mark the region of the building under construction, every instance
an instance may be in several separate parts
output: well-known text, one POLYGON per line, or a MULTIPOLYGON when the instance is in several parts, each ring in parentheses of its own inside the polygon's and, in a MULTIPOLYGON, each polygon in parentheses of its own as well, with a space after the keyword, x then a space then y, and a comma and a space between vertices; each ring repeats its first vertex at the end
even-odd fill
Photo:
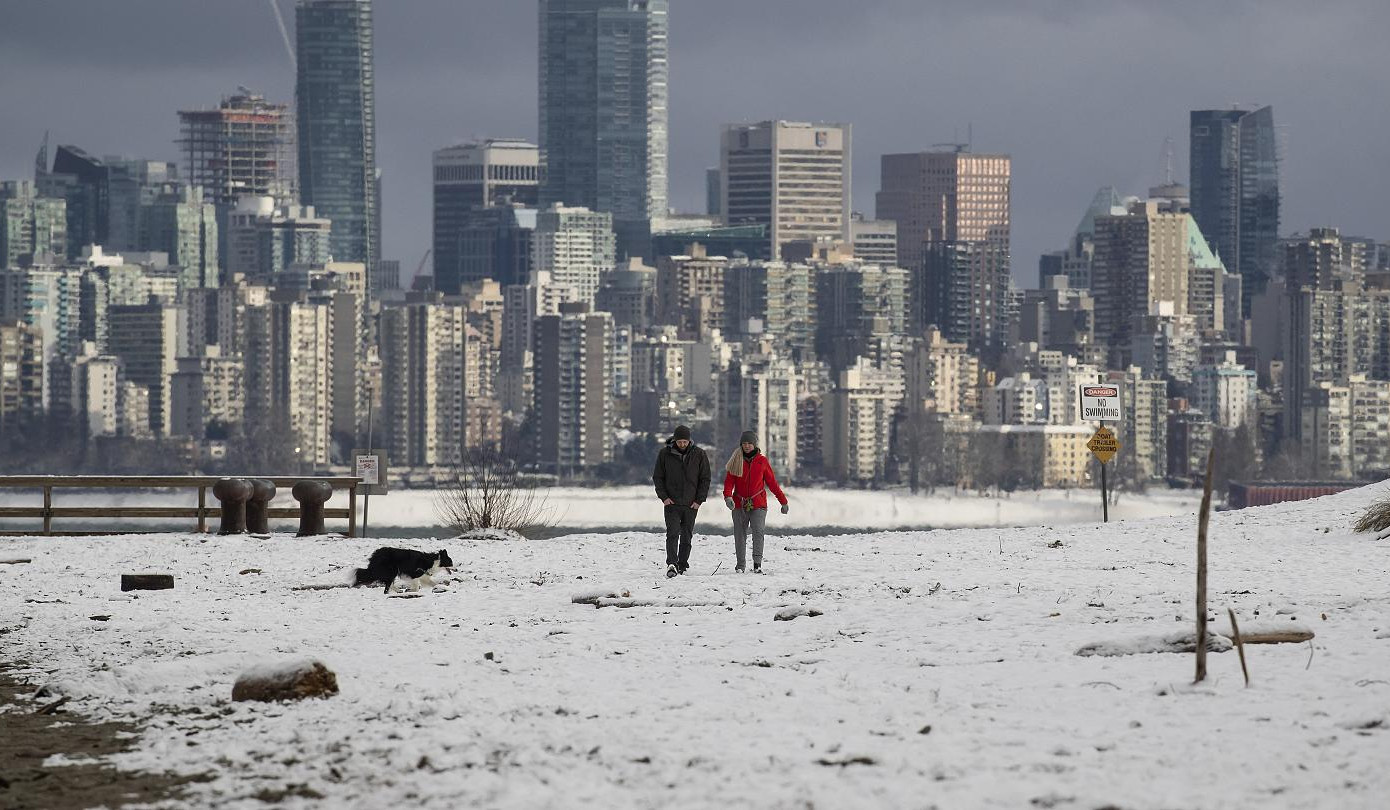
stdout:
POLYGON ((295 201, 293 121, 287 105, 270 103, 243 87, 237 94, 223 99, 218 110, 180 111, 181 135, 179 142, 184 154, 189 184, 202 186, 207 199, 223 210, 234 208, 240 195, 273 196, 280 205, 295 201))

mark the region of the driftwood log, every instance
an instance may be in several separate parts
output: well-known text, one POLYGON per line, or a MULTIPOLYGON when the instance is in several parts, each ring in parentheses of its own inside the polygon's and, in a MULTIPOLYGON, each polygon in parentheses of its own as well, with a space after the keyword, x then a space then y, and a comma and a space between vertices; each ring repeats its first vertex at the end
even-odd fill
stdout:
POLYGON ((157 590, 172 589, 174 585, 174 579, 172 575, 162 574, 126 574, 121 577, 121 591, 142 590, 157 590))

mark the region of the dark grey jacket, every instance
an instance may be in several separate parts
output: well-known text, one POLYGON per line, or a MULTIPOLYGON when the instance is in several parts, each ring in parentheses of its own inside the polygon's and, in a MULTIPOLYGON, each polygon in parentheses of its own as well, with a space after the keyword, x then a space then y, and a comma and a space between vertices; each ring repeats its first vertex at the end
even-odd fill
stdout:
POLYGON ((711 479, 710 465, 705 451, 692 442, 683 455, 675 448, 675 439, 670 439, 665 447, 659 451, 653 475, 656 493, 663 501, 669 498, 679 505, 688 506, 692 503, 706 501, 711 479))

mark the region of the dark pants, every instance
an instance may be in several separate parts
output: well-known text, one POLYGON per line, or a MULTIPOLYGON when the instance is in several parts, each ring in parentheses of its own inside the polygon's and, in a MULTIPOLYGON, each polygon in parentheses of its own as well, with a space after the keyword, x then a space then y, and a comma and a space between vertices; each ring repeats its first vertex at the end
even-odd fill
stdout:
POLYGON ((673 564, 683 571, 688 567, 692 544, 692 537, 697 513, 696 509, 681 504, 672 504, 664 507, 664 512, 667 531, 666 545, 667 553, 666 561, 669 566, 673 564))

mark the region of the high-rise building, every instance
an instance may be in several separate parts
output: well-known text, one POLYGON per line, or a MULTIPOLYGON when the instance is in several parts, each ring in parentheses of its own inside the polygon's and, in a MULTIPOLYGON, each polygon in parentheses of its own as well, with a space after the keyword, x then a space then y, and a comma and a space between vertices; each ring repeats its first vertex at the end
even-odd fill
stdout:
POLYGON ((719 167, 706 168, 706 213, 714 217, 722 217, 722 179, 719 167))
POLYGON ((184 153, 185 179, 190 185, 202 187, 206 201, 217 207, 223 216, 234 208, 242 195, 270 196, 283 206, 294 201, 293 143, 291 119, 287 105, 270 103, 263 97, 241 88, 236 94, 223 98, 216 109, 178 111, 181 133, 179 143, 184 153))
POLYGON ((868 354, 871 342, 878 338, 906 334, 907 273, 898 267, 848 262, 815 267, 816 323, 816 350, 821 359, 837 370, 854 365, 859 357, 868 354))
POLYGON ((331 458, 334 403, 333 356, 333 312, 330 304, 308 300, 305 294, 246 308, 245 356, 254 359, 245 366, 246 411, 266 426, 286 428, 295 440, 294 455, 304 463, 319 467, 327 465, 331 458))
POLYGON ((592 305, 601 282, 606 274, 616 269, 616 247, 612 215, 580 207, 553 205, 538 213, 533 240, 533 272, 547 272, 555 285, 574 287, 578 300, 592 305))
POLYGON ((725 271, 730 261, 723 257, 707 255, 701 245, 692 245, 691 255, 662 257, 657 260, 656 290, 657 316, 660 323, 677 325, 683 337, 704 339, 713 330, 721 328, 724 322, 725 271))
POLYGON ((862 262, 892 266, 899 266, 897 246, 897 224, 890 220, 866 220, 856 213, 851 220, 851 242, 854 257, 862 262))
POLYGON ((910 272, 910 322, 915 332, 935 324, 949 340, 967 342, 974 351, 1001 346, 1008 336, 1008 298, 1010 287, 1010 242, 1011 158, 1001 154, 975 154, 961 148, 951 151, 884 155, 881 160, 881 184, 876 200, 878 219, 896 221, 899 263, 910 272))
POLYGON ((455 296, 467 285, 484 280, 493 280, 504 286, 527 283, 532 267, 533 238, 537 225, 537 209, 509 205, 484 208, 477 207, 458 213, 451 221, 447 247, 439 243, 438 221, 440 213, 436 208, 436 252, 444 250, 442 263, 437 257, 434 267, 434 289, 455 296))
POLYGON ((44 377, 42 407, 47 411, 61 411, 68 406, 68 391, 71 379, 68 365, 80 350, 81 313, 82 303, 81 270, 51 266, 36 266, 22 269, 0 270, 0 321, 18 322, 36 330, 40 340, 44 377))
POLYGON ((793 122, 780 120, 725 126, 721 140, 722 216, 728 226, 762 225, 768 228, 768 255, 779 259, 787 242, 851 241, 851 125, 793 122))
POLYGON ((107 157, 103 161, 108 174, 105 216, 106 236, 99 244, 112 253, 150 250, 146 243, 147 231, 144 226, 146 209, 180 185, 177 164, 161 161, 107 157))
POLYGON ((1237 428, 1254 418, 1258 391, 1257 376, 1253 370, 1247 369, 1236 361, 1236 352, 1227 352, 1220 363, 1200 366, 1193 372, 1192 395, 1192 405, 1206 415, 1211 422, 1220 427, 1230 429, 1237 428))
POLYGON ((1250 316, 1249 302, 1264 288, 1276 269, 1280 218, 1279 152, 1272 108, 1268 106, 1253 111, 1231 110, 1193 110, 1190 115, 1190 182, 1192 215, 1228 270, 1242 277, 1243 315, 1250 316))
POLYGON ((884 473, 893 434, 893 420, 904 395, 903 375, 873 366, 863 357, 856 364, 839 372, 835 385, 822 402, 821 442, 822 462, 830 473, 840 481, 862 483, 880 479, 884 473))
POLYGON ((142 208, 141 229, 141 250, 166 252, 169 261, 180 269, 180 289, 218 286, 219 280, 219 250, 217 212, 213 204, 204 200, 202 188, 186 185, 178 186, 170 185, 164 187, 158 197, 142 208))
POLYGON ((1114 187, 1104 185, 1094 196, 1066 249, 1045 254, 1040 258, 1040 287, 1048 287, 1048 278, 1054 276, 1066 276, 1068 287, 1081 290, 1089 289, 1091 285, 1091 272, 1094 249, 1095 221, 1098 216, 1124 215, 1127 211, 1114 187))
POLYGON ((17 321, 0 321, 0 435, 12 434, 39 420, 43 413, 44 371, 41 334, 37 328, 17 321))
POLYGON ((534 415, 538 422, 537 461, 542 471, 563 475, 579 473, 612 459, 614 406, 611 382, 612 316, 607 313, 593 313, 582 303, 561 304, 561 314, 538 317, 534 323, 534 415))
POLYGON ((1010 237, 1011 158, 1002 154, 977 154, 962 150, 882 155, 880 189, 876 198, 877 219, 897 222, 899 260, 902 266, 915 272, 921 267, 928 242, 987 243, 1008 252, 1010 237))
POLYGON ((35 181, 41 196, 63 198, 66 202, 66 214, 68 241, 67 254, 70 259, 78 256, 85 245, 108 245, 110 176, 109 168, 100 160, 72 145, 61 145, 57 148, 51 171, 46 165, 46 147, 36 168, 35 181))
POLYGON ((540 204, 578 206, 612 214, 621 255, 649 257, 650 220, 666 214, 668 190, 668 0, 541 0, 539 12, 539 144, 544 175, 540 204))
POLYGON ((1338 279, 1347 279, 1356 284, 1359 275, 1365 271, 1364 252, 1352 249, 1352 243, 1343 240, 1337 228, 1312 228, 1306 236, 1297 236, 1282 242, 1282 273, 1287 290, 1296 291, 1306 288, 1321 290, 1333 290, 1338 279))
POLYGON ((176 307, 156 302, 142 305, 110 307, 108 312, 109 326, 108 352, 122 361, 127 381, 149 391, 149 427, 154 436, 168 436, 172 427, 172 405, 171 390, 172 376, 177 371, 178 311, 176 307))
POLYGON ((364 263, 372 274, 380 257, 380 222, 379 177, 376 166, 372 0, 299 0, 296 10, 297 61, 297 125, 299 192, 302 204, 314 206, 318 214, 332 222, 331 252, 335 261, 364 263))
POLYGON ((1091 290, 1095 300, 1095 329, 1097 341, 1114 348, 1128 345, 1135 319, 1148 315, 1159 302, 1170 302, 1174 315, 1187 315, 1189 299, 1188 288, 1192 265, 1189 255, 1189 228, 1194 227, 1188 214, 1163 210, 1158 201, 1134 202, 1124 215, 1102 215, 1095 219, 1095 253, 1093 258, 1091 290))
MULTIPOLYGON (((433 262, 436 290, 456 295, 460 285, 483 278, 496 278, 491 275, 476 276, 479 267, 465 267, 477 252, 479 217, 480 209, 499 207, 514 211, 513 207, 534 208, 537 204, 540 180, 540 161, 538 147, 521 140, 489 139, 449 147, 435 151, 433 158, 433 262)), ((498 279, 508 284, 518 282, 498 279)))
POLYGON ((227 228, 224 283, 229 283, 237 278, 256 279, 273 279, 295 264, 320 265, 330 261, 331 221, 317 216, 313 206, 276 206, 273 197, 242 197, 227 219, 227 228))
POLYGON ((68 248, 65 199, 40 196, 37 186, 33 181, 0 181, 0 269, 19 267, 21 263, 33 263, 39 254, 49 254, 61 260, 67 257, 68 248))
POLYGON ((220 432, 224 437, 228 430, 242 426, 245 411, 244 362, 242 357, 222 357, 215 348, 202 356, 178 357, 170 385, 171 405, 171 434, 177 436, 189 436, 200 440, 208 437, 210 432, 220 432))
POLYGON ((979 405, 979 359, 970 353, 966 344, 946 342, 939 329, 929 328, 924 337, 913 341, 904 359, 906 395, 905 403, 912 413, 931 412, 975 416, 979 405))
POLYGON ((784 352, 797 363, 813 361, 817 321, 815 309, 817 298, 814 286, 812 268, 806 263, 768 262, 736 262, 725 269, 725 334, 733 338, 744 339, 767 336, 775 338, 784 352))
POLYGON ((806 387, 805 373, 792 362, 773 353, 752 355, 744 358, 738 375, 740 387, 738 424, 757 433, 761 450, 767 457, 779 477, 788 481, 794 480, 798 473, 797 447, 798 441, 798 405, 806 387))
POLYGON ((466 380, 470 377, 466 351, 467 329, 464 307, 456 303, 446 303, 438 292, 433 300, 385 306, 382 310, 379 339, 382 365, 382 429, 392 462, 406 466, 456 465, 462 462, 465 443, 466 380))

